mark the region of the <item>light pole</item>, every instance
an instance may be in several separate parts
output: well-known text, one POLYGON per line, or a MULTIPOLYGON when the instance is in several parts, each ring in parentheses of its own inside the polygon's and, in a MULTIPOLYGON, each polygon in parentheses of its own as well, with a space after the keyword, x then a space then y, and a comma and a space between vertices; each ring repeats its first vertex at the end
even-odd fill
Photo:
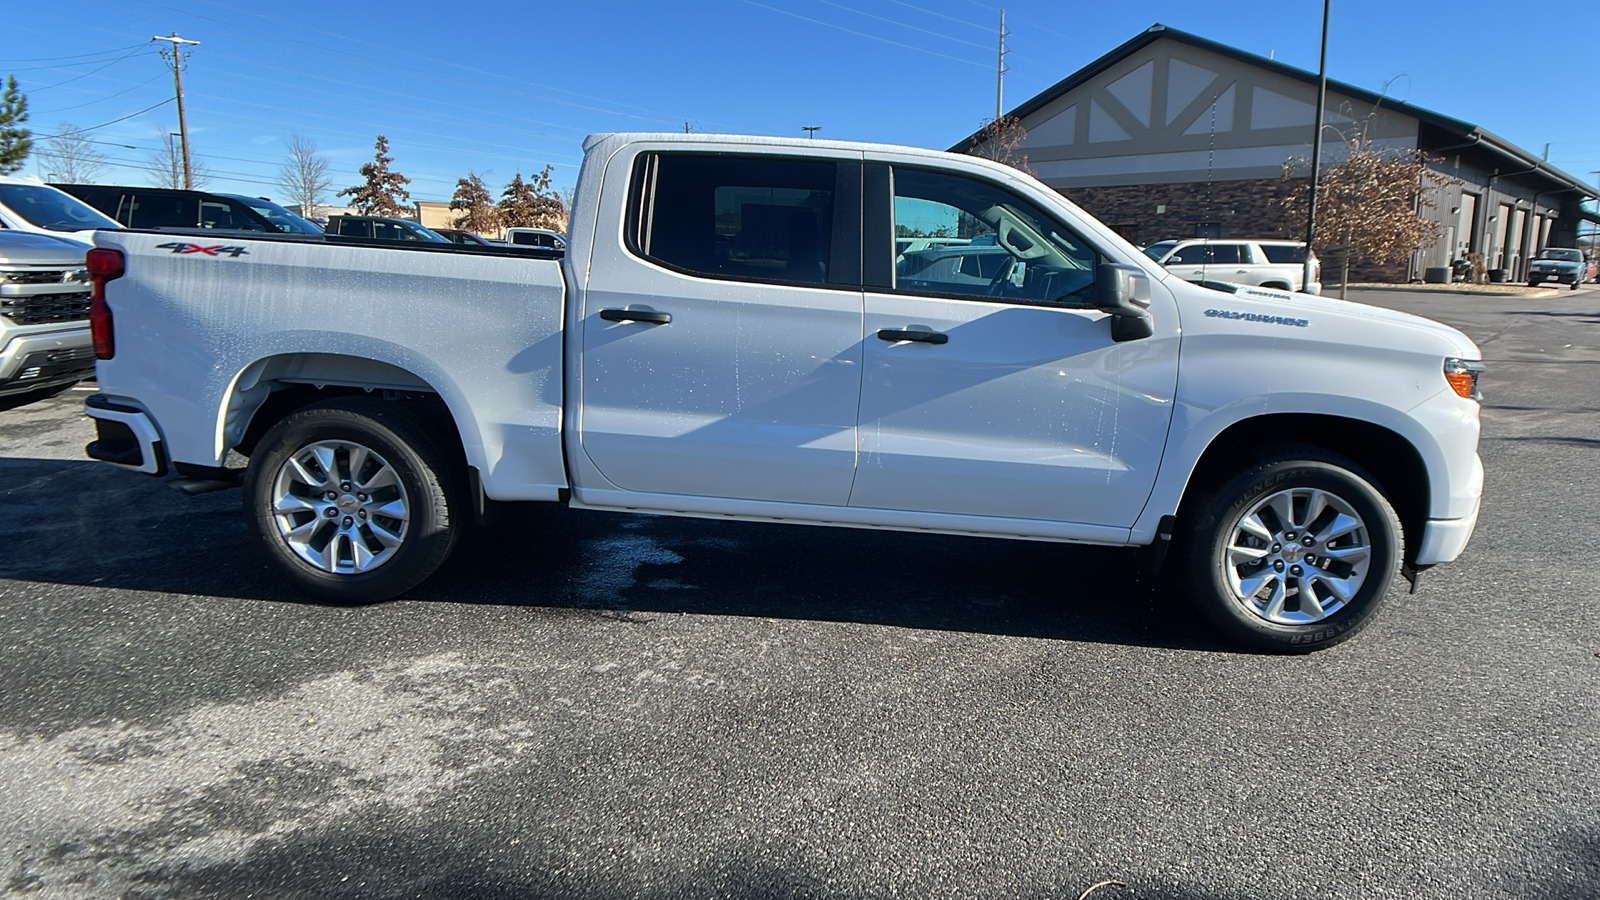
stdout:
POLYGON ((199 45, 198 41, 183 39, 174 32, 169 36, 154 36, 151 41, 169 41, 172 47, 161 50, 161 55, 170 62, 174 74, 181 146, 184 189, 193 190, 193 181, 190 151, 186 125, 184 98, 181 77, 181 70, 186 54, 181 45, 199 45))
MULTIPOLYGON (((1324 0, 1318 80, 1318 95, 1315 113, 1306 238, 1306 249, 1303 276, 1303 289, 1311 283, 1313 269, 1312 258, 1318 196, 1323 125, 1327 85, 1326 66, 1329 15, 1331 0, 1324 0)), ((1341 298, 1346 288, 1341 283, 1341 298)))
POLYGON ((815 133, 816 131, 820 130, 821 126, 802 126, 801 130, 802 130, 808 133, 808 137, 814 139, 815 133))

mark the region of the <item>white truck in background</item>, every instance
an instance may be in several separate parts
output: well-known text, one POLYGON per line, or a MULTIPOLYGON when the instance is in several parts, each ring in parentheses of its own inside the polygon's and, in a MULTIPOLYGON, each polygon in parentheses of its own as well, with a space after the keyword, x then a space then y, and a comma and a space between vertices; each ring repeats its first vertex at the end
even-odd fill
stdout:
POLYGON ((65 390, 95 373, 95 356, 91 345, 88 319, 91 291, 84 262, 88 244, 55 235, 0 228, 0 407, 9 407, 43 398, 65 390))
POLYGON ((1308 262, 1305 243, 1300 240, 1197 238, 1156 242, 1143 250, 1147 255, 1179 277, 1195 283, 1214 282, 1317 294, 1322 292, 1320 261, 1312 251, 1308 262))
POLYGON ((1305 651, 1340 642, 1368 622, 1396 577, 1457 558, 1474 529, 1481 490, 1477 347, 1459 332, 1429 320, 1341 301, 1272 291, 1216 292, 1180 280, 1036 179, 984 159, 887 145, 732 136, 637 134, 588 139, 565 254, 460 245, 370 246, 339 237, 100 232, 89 255, 100 390, 87 404, 100 432, 88 455, 145 472, 242 485, 245 513, 267 554, 304 590, 348 600, 396 597, 432 574, 489 503, 546 501, 586 508, 1143 547, 1224 633, 1254 648, 1305 651), (955 234, 971 247, 908 265, 894 238, 907 232, 955 234), (223 468, 233 449, 250 459, 243 472, 223 468))

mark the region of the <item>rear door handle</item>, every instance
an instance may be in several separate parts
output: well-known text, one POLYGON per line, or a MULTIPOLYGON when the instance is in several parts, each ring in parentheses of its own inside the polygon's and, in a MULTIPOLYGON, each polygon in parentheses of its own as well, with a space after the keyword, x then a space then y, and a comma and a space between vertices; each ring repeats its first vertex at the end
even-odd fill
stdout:
POLYGON ((615 322, 637 321, 652 324, 669 324, 672 320, 671 313, 649 310, 619 309, 607 309, 600 310, 599 315, 603 320, 615 322))
POLYGON ((948 342, 948 335, 939 332, 920 330, 905 330, 883 329, 876 332, 878 339, 890 342, 908 341, 935 344, 944 344, 948 342))

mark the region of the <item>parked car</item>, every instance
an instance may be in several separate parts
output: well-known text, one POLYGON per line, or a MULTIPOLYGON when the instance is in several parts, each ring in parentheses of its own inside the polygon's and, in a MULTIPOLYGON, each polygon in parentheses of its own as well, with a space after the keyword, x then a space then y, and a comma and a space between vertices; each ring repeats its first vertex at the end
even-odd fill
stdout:
POLYGON ((0 230, 0 397, 8 398, 7 406, 16 404, 19 399, 40 398, 66 389, 94 373, 95 357, 88 320, 91 292, 85 257, 90 245, 64 237, 6 228, 0 230))
POLYGON ((369 216, 336 215, 329 218, 325 231, 329 234, 378 240, 441 243, 453 243, 450 239, 413 221, 391 217, 369 216))
POLYGON ((317 233, 315 226, 278 207, 284 215, 292 217, 295 221, 276 222, 252 207, 258 200, 201 191, 135 186, 72 184, 57 183, 52 186, 76 197, 128 228, 147 229, 199 229, 266 232, 271 233, 317 233))
POLYGON ((324 232, 322 227, 265 197, 254 197, 238 194, 224 193, 217 196, 240 202, 265 219, 282 233, 320 234, 324 232))
POLYGON ((240 253, 173 255, 170 235, 100 232, 88 263, 94 280, 99 390, 86 404, 100 435, 88 454, 154 475, 168 471, 243 490, 247 526, 287 583, 346 602, 399 596, 435 572, 493 502, 561 502, 584 508, 1141 547, 1150 575, 1164 566, 1221 630, 1252 647, 1297 653, 1341 642, 1367 623, 1396 579, 1460 555, 1480 511, 1478 348, 1458 330, 1415 316, 1275 289, 1217 293, 1176 278, 1058 193, 1011 167, 971 156, 873 144, 687 134, 612 134, 589 138, 577 183, 574 242, 566 251, 373 242, 230 239, 240 253), (924 252, 964 260, 899 280, 891 227, 904 207, 931 221, 980 223, 989 240, 924 252), (227 467, 233 450, 249 458, 244 470, 227 467))
POLYGON ((457 244, 482 246, 497 246, 494 242, 489 241, 474 233, 458 229, 431 229, 436 233, 457 244))
POLYGON ((567 245, 566 236, 556 231, 545 229, 516 227, 507 229, 505 236, 505 245, 515 247, 532 247, 546 249, 565 249, 567 245))
POLYGON ((1588 264, 1580 250, 1565 248, 1552 248, 1546 247, 1529 263, 1528 286, 1537 286, 1546 281, 1550 281, 1569 284, 1573 291, 1584 282, 1587 272, 1588 264))
POLYGON ((1311 284, 1306 285, 1304 267, 1307 253, 1304 242, 1272 239, 1190 239, 1161 241, 1144 248, 1144 253, 1180 277, 1192 282, 1221 281, 1316 294, 1322 293, 1320 261, 1311 252, 1312 274, 1311 284))
POLYGON ((62 234, 89 239, 94 231, 121 227, 116 221, 75 197, 35 179, 20 178, 0 175, 0 226, 7 230, 53 234, 62 234))

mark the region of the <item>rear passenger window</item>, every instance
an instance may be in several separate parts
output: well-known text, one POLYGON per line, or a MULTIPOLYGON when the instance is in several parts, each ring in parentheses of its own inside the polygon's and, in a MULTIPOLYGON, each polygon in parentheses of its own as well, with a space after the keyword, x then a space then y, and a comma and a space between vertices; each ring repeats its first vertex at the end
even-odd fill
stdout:
POLYGON ((643 157, 636 168, 629 236, 630 249, 639 255, 679 271, 707 277, 823 285, 828 280, 837 169, 835 162, 805 159, 669 153, 643 157))
POLYGON ((156 193, 133 195, 130 199, 129 227, 150 229, 165 228, 194 228, 199 224, 198 203, 194 198, 156 193))
POLYGON ((1241 246, 1237 244, 1223 244, 1211 244, 1212 254, 1211 262, 1218 264, 1231 264, 1250 261, 1247 253, 1241 258, 1241 246))
POLYGON ((1294 245, 1278 244, 1261 244, 1260 248, 1270 263, 1279 264, 1300 263, 1304 261, 1304 251, 1302 247, 1294 245))

